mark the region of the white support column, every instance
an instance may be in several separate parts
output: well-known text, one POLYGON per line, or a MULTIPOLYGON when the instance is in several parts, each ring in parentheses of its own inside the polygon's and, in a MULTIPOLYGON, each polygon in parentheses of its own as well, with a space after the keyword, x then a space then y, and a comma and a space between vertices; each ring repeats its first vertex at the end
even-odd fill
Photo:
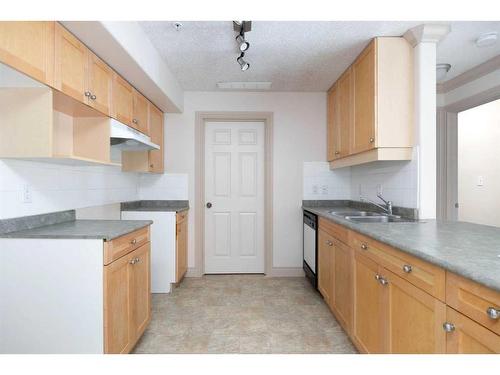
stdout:
POLYGON ((418 204, 420 219, 436 219, 436 176, 437 172, 436 127, 436 48, 437 44, 450 30, 449 25, 431 25, 427 24, 418 26, 407 31, 404 36, 414 48, 414 87, 415 93, 414 97, 415 103, 415 147, 417 147, 418 163, 418 204))

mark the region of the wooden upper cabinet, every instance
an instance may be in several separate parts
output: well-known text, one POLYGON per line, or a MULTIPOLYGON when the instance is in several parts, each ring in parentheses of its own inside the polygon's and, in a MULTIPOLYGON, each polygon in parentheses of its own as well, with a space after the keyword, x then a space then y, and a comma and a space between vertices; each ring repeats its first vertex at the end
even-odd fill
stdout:
POLYGON ((150 133, 151 141, 156 144, 160 146, 160 150, 155 150, 149 151, 149 171, 153 173, 164 173, 164 132, 163 113, 157 108, 153 104, 149 103, 149 117, 150 133))
POLYGON ((354 120, 351 127, 351 149, 352 153, 357 153, 368 150, 376 147, 375 132, 375 102, 376 98, 375 85, 376 61, 376 39, 374 39, 358 58, 352 66, 353 81, 354 89, 354 120))
POLYGON ((333 303, 333 283, 332 279, 333 271, 334 252, 333 243, 333 237, 327 233, 320 229, 318 232, 318 256, 316 268, 317 268, 318 284, 318 289, 325 301, 331 307, 333 303))
POLYGON ((336 129, 337 131, 338 126, 336 122, 337 112, 337 99, 338 95, 337 84, 333 84, 335 85, 328 91, 327 98, 327 160, 330 161, 334 160, 336 156, 337 148, 336 142, 337 138, 336 129))
POLYGON ((0 21, 0 61, 41 82, 50 86, 54 86, 54 34, 55 22, 50 21, 40 22, 0 21))
POLYGON ((134 96, 133 92, 134 90, 132 86, 117 73, 113 73, 112 99, 112 117, 125 124, 131 126, 133 126, 132 120, 133 118, 134 96))
POLYGON ((446 352, 446 334, 442 327, 446 319, 446 305, 437 299, 386 269, 382 269, 381 274, 388 283, 380 287, 384 289, 384 318, 387 323, 387 327, 385 331, 385 348, 386 353, 409 354, 430 354, 446 352))
POLYGON ((55 31, 55 88, 76 99, 87 104, 87 99, 86 92, 88 92, 87 73, 89 51, 87 47, 61 25, 56 22, 55 31))
POLYGON ((141 93, 134 89, 133 92, 133 112, 132 127, 149 136, 149 120, 148 105, 148 101, 141 93))
POLYGON ((111 115, 111 102, 113 75, 112 69, 98 57, 96 55, 89 51, 88 56, 88 91, 90 92, 90 96, 86 98, 90 106, 107 115, 111 115))
POLYGON ((372 260, 364 256, 357 249, 354 253, 354 278, 353 298, 354 316, 352 337, 360 350, 366 353, 385 353, 384 340, 384 332, 385 326, 383 306, 384 301, 383 296, 384 290, 376 278, 379 274, 379 266, 372 260))
POLYGON ((338 117, 334 124, 336 124, 335 131, 336 142, 335 153, 335 158, 340 158, 348 156, 350 153, 350 146, 349 142, 350 138, 350 134, 353 122, 353 104, 354 100, 353 79, 352 69, 350 67, 340 78, 338 81, 338 95, 336 103, 338 117))

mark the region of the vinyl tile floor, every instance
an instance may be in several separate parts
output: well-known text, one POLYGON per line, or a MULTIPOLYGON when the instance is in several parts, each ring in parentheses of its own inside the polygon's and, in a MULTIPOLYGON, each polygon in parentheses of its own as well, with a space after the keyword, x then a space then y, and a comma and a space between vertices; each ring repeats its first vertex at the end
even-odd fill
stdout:
POLYGON ((143 336, 134 349, 134 353, 161 353, 168 354, 191 353, 214 353, 218 354, 233 353, 337 353, 348 354, 357 352, 350 340, 342 329, 317 291, 313 289, 305 278, 269 278, 259 275, 207 275, 201 278, 186 278, 169 294, 152 294, 152 319, 143 336))

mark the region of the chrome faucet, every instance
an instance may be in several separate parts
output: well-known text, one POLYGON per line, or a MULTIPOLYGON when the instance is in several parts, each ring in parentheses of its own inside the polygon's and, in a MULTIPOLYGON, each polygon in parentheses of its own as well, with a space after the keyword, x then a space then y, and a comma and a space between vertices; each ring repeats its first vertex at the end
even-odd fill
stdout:
POLYGON ((384 202, 385 206, 385 207, 369 199, 360 196, 360 201, 365 201, 370 203, 380 208, 385 211, 388 215, 393 215, 392 206, 392 201, 387 201, 387 200, 383 198, 381 194, 377 193, 377 197, 384 202))

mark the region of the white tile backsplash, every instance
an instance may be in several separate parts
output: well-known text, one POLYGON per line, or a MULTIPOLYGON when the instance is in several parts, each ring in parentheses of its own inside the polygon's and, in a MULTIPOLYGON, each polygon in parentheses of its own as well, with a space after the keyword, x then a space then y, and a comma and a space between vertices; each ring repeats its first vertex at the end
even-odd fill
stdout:
POLYGON ((188 200, 188 174, 163 174, 161 175, 141 175, 139 182, 139 195, 141 200, 188 200))
POLYGON ((394 205, 399 206, 417 208, 418 203, 417 199, 418 189, 417 191, 418 165, 416 155, 413 155, 413 161, 380 161, 357 166, 349 167, 333 170, 329 170, 329 164, 325 162, 304 162, 303 167, 303 200, 312 200, 345 199, 359 200, 360 196, 378 201, 376 196, 378 184, 382 187, 382 195, 387 199, 393 201, 394 205))
POLYGON ((350 184, 351 174, 350 167, 335 171, 330 171, 328 162, 303 162, 303 200, 322 200, 345 199, 350 199, 350 184))
POLYGON ((94 206, 139 199, 139 176, 135 173, 122 173, 119 167, 103 166, 71 166, 28 161, 2 159, 0 163, 0 219, 94 206), (26 185, 31 193, 31 203, 22 203, 22 192, 26 185))

